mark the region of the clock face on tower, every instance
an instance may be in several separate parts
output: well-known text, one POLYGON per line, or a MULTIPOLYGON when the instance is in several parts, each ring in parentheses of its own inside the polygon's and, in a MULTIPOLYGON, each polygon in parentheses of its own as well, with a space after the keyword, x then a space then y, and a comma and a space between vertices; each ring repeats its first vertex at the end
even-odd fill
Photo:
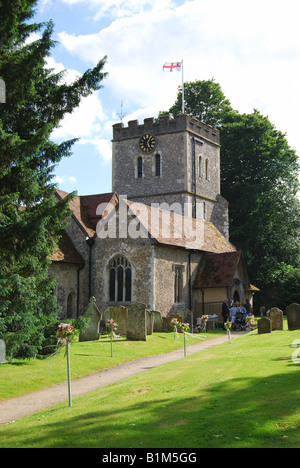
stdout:
POLYGON ((139 141, 139 146, 142 152, 147 153, 149 153, 154 150, 156 143, 155 137, 151 134, 146 134, 142 136, 141 137, 139 141))

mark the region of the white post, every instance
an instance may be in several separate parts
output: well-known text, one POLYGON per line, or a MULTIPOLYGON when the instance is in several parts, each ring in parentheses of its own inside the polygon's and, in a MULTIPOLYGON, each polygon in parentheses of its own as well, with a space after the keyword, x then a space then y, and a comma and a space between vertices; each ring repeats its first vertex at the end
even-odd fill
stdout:
POLYGON ((70 368, 70 360, 69 349, 70 341, 68 336, 67 339, 67 362, 68 380, 68 389, 69 403, 69 407, 73 406, 72 405, 71 398, 71 385, 70 368))
POLYGON ((183 65, 183 59, 181 63, 182 63, 182 113, 186 112, 185 111, 184 98, 184 80, 183 65))

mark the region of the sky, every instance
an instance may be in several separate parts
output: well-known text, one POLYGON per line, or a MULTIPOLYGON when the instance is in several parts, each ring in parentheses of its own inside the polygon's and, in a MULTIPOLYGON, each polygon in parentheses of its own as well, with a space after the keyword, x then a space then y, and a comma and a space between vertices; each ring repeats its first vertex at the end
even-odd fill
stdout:
POLYGON ((300 155, 299 111, 300 107, 300 90, 299 83, 300 63, 299 0, 254 0, 250 1, 229 0, 39 0, 34 21, 54 20, 54 38, 57 42, 47 65, 55 70, 67 70, 65 81, 70 82, 107 55, 107 61, 104 71, 109 74, 102 82, 102 89, 83 99, 80 105, 74 112, 63 119, 59 128, 52 133, 52 140, 59 142, 76 137, 80 139, 73 147, 73 154, 59 163, 55 169, 54 181, 59 189, 69 192, 76 191, 81 195, 111 192, 112 125, 122 120, 125 126, 131 120, 137 120, 142 124, 145 118, 158 116, 159 112, 168 110, 175 102, 182 77, 179 72, 165 73, 161 70, 165 62, 183 61, 184 81, 215 80, 233 107, 241 113, 251 113, 255 108, 268 118, 277 129, 286 134, 289 145, 300 155))

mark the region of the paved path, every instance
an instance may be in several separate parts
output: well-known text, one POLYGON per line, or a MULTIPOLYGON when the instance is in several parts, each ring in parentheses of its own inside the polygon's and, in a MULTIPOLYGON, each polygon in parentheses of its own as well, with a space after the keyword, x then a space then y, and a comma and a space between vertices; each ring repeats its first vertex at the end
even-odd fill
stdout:
MULTIPOLYGON (((91 375, 72 380, 71 383, 71 394, 73 398, 81 395, 117 382, 121 380, 164 364, 170 362, 178 360, 184 357, 184 348, 165 354, 143 358, 126 363, 118 365, 112 368, 95 373, 91 375)), ((43 390, 38 391, 21 396, 0 401, 0 424, 8 423, 58 403, 68 400, 68 390, 67 381, 54 385, 43 390)), ((201 340, 199 343, 192 345, 186 347, 186 355, 188 356, 196 352, 216 346, 227 341, 227 335, 206 341, 201 340)), ((245 332, 232 333, 232 339, 245 334, 245 332)))

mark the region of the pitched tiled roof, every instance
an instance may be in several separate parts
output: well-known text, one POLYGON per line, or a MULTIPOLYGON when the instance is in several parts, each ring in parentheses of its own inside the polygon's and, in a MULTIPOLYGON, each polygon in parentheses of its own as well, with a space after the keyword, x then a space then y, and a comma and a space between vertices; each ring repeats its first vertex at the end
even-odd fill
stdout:
POLYGON ((79 265, 84 267, 84 260, 75 247, 73 243, 65 231, 59 232, 60 237, 57 248, 49 258, 51 261, 56 262, 66 263, 79 265))
POLYGON ((231 244, 211 222, 185 217, 179 214, 152 207, 140 203, 124 200, 130 209, 128 212, 135 216, 153 240, 160 244, 163 244, 216 253, 228 252, 232 252, 236 251, 235 247, 231 244))
MULTIPOLYGON (((72 212, 73 217, 87 236, 92 237, 95 235, 97 224, 105 210, 105 206, 110 203, 115 206, 118 202, 118 198, 115 192, 110 193, 82 196, 76 196, 69 204, 70 209, 72 212)), ((56 198, 63 199, 70 194, 61 190, 56 190, 56 198)))
POLYGON ((236 251, 234 252, 230 252, 215 254, 205 254, 204 261, 200 263, 195 278, 193 288, 200 288, 227 287, 232 286, 232 281, 239 262, 243 261, 244 273, 248 282, 248 276, 242 254, 242 252, 236 251))
MULTIPOLYGON (((236 251, 235 247, 230 243, 212 223, 196 219, 186 217, 176 213, 149 206, 141 203, 130 201, 126 199, 121 199, 129 209, 128 212, 129 216, 136 218, 150 238, 159 244, 198 250, 215 253, 232 252, 236 251)), ((77 196, 70 203, 70 209, 73 217, 88 236, 91 237, 95 235, 96 227, 99 220, 108 213, 106 207, 118 206, 119 200, 117 193, 113 192, 111 193, 85 196, 77 196)), ((57 190, 57 197, 62 199, 66 197, 69 193, 57 190)))

